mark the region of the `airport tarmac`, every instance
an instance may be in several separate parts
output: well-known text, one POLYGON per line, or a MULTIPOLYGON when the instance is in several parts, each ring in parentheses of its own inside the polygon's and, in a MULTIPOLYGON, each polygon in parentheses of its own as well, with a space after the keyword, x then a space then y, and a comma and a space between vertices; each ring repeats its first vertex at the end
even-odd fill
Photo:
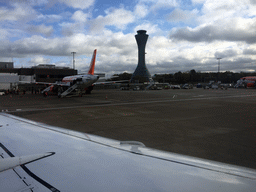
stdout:
POLYGON ((29 119, 52 125, 84 132, 118 140, 133 140, 142 142, 148 147, 222 162, 256 169, 256 154, 255 150, 256 146, 255 128, 256 118, 256 89, 249 89, 207 90, 194 88, 189 90, 160 90, 138 91, 102 90, 93 90, 92 94, 81 97, 73 97, 60 99, 55 96, 50 96, 45 98, 41 95, 34 95, 28 94, 24 95, 4 96, 0 96, 0 110, 29 119))

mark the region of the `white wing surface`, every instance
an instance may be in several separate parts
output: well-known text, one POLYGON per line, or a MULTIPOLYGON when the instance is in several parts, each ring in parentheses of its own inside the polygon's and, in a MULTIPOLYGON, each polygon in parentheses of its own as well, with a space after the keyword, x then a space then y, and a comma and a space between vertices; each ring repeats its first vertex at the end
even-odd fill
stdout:
POLYGON ((256 171, 252 169, 243 168, 190 157, 146 148, 141 142, 127 141, 118 141, 46 125, 35 122, 0 112, 0 159, 7 161, 13 158, 19 159, 26 157, 32 158, 25 165, 21 161, 18 166, 11 166, 10 169, 0 172, 0 190, 5 192, 14 191, 56 191, 67 192, 74 191, 78 192, 91 191, 109 191, 113 192, 118 191, 164 191, 168 192, 187 191, 211 191, 240 192, 255 191, 256 187, 256 171))

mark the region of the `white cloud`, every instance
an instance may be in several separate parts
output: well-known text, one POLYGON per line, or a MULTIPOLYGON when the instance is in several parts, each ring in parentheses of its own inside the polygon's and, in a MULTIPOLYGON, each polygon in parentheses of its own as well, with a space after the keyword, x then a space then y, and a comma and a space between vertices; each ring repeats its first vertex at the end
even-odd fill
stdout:
POLYGON ((70 7, 82 9, 86 9, 93 5, 95 1, 96 0, 85 0, 87 1, 83 0, 58 0, 59 2, 64 3, 70 7))
POLYGON ((10 35, 8 31, 4 29, 0 29, 0 40, 3 40, 7 38, 7 36, 9 36, 10 35))
POLYGON ((21 39, 14 42, 6 42, 6 44, 3 44, 3 47, 0 47, 1 52, 1 56, 6 55, 16 57, 27 57, 33 55, 63 55, 67 54, 67 50, 69 52, 68 48, 70 47, 66 40, 67 39, 53 38, 54 39, 46 38, 45 38, 41 36, 35 35, 28 38, 21 39))
POLYGON ((147 34, 151 34, 151 35, 156 33, 159 32, 160 32, 160 30, 156 24, 154 25, 148 22, 144 22, 146 23, 142 23, 142 24, 135 27, 134 32, 136 34, 138 30, 146 30, 147 32, 147 34))
POLYGON ((60 25, 62 28, 62 35, 67 36, 71 36, 75 34, 82 33, 84 33, 85 32, 84 25, 85 27, 84 23, 77 22, 73 23, 64 23, 66 22, 60 24, 60 25))
POLYGON ((250 44, 256 43, 256 34, 254 33, 256 25, 256 18, 247 19, 237 18, 233 18, 233 19, 222 21, 215 22, 214 24, 202 25, 192 29, 192 28, 187 27, 185 28, 175 29, 171 32, 170 37, 171 39, 176 40, 184 40, 192 42, 211 42, 216 40, 227 41, 242 41, 246 42, 250 44))
POLYGON ((72 15, 72 19, 76 21, 77 22, 83 22, 83 23, 87 21, 88 14, 83 13, 83 11, 79 11, 81 10, 77 11, 72 15))
POLYGON ((203 6, 202 9, 203 16, 198 19, 201 20, 201 23, 212 23, 218 20, 224 20, 229 19, 235 17, 251 17, 256 15, 256 11, 255 13, 256 8, 255 4, 252 4, 250 0, 237 1, 237 0, 222 1, 216 0, 207 0, 203 6))
POLYGON ((0 52, 1 56, 13 54, 14 56, 16 53, 16 57, 20 57, 27 56, 35 54, 42 55, 51 55, 62 56, 69 55, 71 51, 75 51, 79 54, 87 54, 96 48, 101 49, 101 54, 105 55, 120 53, 124 54, 128 53, 133 50, 136 46, 134 35, 129 34, 125 36, 122 32, 117 33, 113 33, 108 31, 100 36, 90 35, 86 35, 81 33, 75 34, 69 37, 57 38, 45 38, 41 36, 35 35, 31 37, 22 39, 14 42, 9 42, 3 43, 0 48, 0 52))
POLYGON ((249 46, 243 49, 243 54, 248 55, 252 55, 252 56, 256 55, 256 45, 252 45, 254 46, 249 46))
POLYGON ((207 0, 192 0, 192 3, 195 4, 202 4, 207 0))
POLYGON ((27 19, 32 19, 36 14, 35 10, 31 7, 30 6, 26 6, 18 4, 15 4, 13 9, 8 9, 4 7, 0 8, 0 21, 21 21, 27 19))
MULTIPOLYGON (((0 49, 0 56, 5 57, 32 57, 31 62, 35 64, 44 63, 49 63, 52 61, 45 60, 46 56, 51 56, 55 58, 62 56, 71 57, 71 51, 77 52, 76 57, 87 56, 76 60, 76 66, 79 70, 86 71, 88 67, 91 56, 94 49, 98 49, 96 71, 110 73, 134 72, 138 61, 138 57, 136 41, 134 37, 135 33, 127 34, 123 34, 122 32, 114 33, 109 30, 104 30, 100 36, 94 35, 86 35, 81 33, 75 34, 69 37, 57 38, 44 38, 40 36, 35 36, 17 41, 13 43, 9 42, 3 43, 0 49)), ((241 46, 233 42, 223 42, 215 41, 211 43, 203 42, 195 44, 184 42, 172 42, 167 37, 161 36, 149 36, 146 48, 146 62, 151 74, 160 73, 171 73, 179 71, 185 71, 193 69, 204 71, 216 70, 215 63, 217 65, 216 54, 226 57, 222 61, 222 70, 230 70, 232 61, 238 65, 236 70, 240 71, 239 63, 249 63, 253 61, 251 55, 256 50, 256 46, 245 46, 246 50, 241 49, 241 46), (245 51, 247 55, 245 59, 243 55, 245 51)), ((68 58, 66 67, 70 65, 70 61, 68 58)), ((62 60, 61 65, 64 65, 62 60)))
POLYGON ((137 4, 135 7, 134 11, 135 15, 141 18, 144 18, 149 12, 149 11, 145 5, 141 4, 137 4))
MULTIPOLYGON (((125 69, 127 64, 132 64, 136 65, 137 52, 136 43, 134 36, 134 34, 129 34, 125 35, 121 32, 117 33, 113 33, 110 31, 105 31, 100 36, 80 34, 75 34, 69 37, 57 38, 46 38, 39 36, 34 36, 13 42, 7 42, 0 47, 0 57, 28 57, 38 55, 37 60, 33 59, 33 63, 41 63, 44 56, 52 56, 56 57, 61 56, 70 56, 70 53, 73 51, 77 52, 77 57, 80 55, 84 55, 88 56, 90 61, 93 49, 98 49, 97 64, 98 70, 102 67, 109 70, 113 70, 112 66, 117 64, 116 69, 125 69), (135 58, 135 62, 133 61, 135 58)), ((76 66, 80 66, 78 62, 76 66)))
POLYGON ((219 51, 215 52, 214 56, 216 57, 214 58, 223 58, 221 59, 225 58, 229 58, 234 57, 238 55, 238 51, 234 49, 226 49, 221 52, 219 51))
POLYGON ((92 6, 95 2, 95 0, 60 0, 24 0, 20 1, 14 0, 9 0, 9 2, 11 5, 20 4, 18 5, 33 6, 40 6, 45 5, 50 7, 55 6, 56 6, 57 3, 63 3, 68 6, 71 7, 81 9, 86 9, 92 6))
POLYGON ((62 23, 59 25, 63 28, 62 29, 61 31, 63 36, 71 36, 75 33, 77 26, 76 28, 76 24, 70 23, 62 23))
POLYGON ((45 15, 41 14, 37 16, 37 20, 45 23, 51 23, 58 22, 62 19, 64 18, 60 15, 53 15, 55 14, 51 15, 45 15))
POLYGON ((150 9, 153 11, 156 11, 162 8, 170 8, 177 7, 179 6, 179 2, 178 4, 177 0, 141 0, 138 2, 143 3, 150 5, 150 9))
POLYGON ((48 3, 48 0, 17 0, 19 1, 15 0, 9 0, 7 1, 11 4, 18 4, 16 3, 32 6, 36 6, 43 5, 48 3))
POLYGON ((106 11, 106 15, 107 14, 105 17, 101 15, 99 16, 95 19, 91 21, 91 30, 94 32, 101 32, 104 28, 106 26, 114 26, 119 29, 125 29, 126 25, 135 21, 135 17, 133 13, 130 11, 126 10, 123 8, 118 8, 120 9, 115 9, 111 11, 106 11))
POLYGON ((128 24, 134 22, 135 18, 132 12, 124 9, 122 8, 118 9, 116 9, 108 14, 105 18, 105 23, 106 21, 107 25, 113 25, 120 29, 122 29, 128 24))
POLYGON ((243 9, 245 5, 246 5, 251 1, 249 0, 245 0, 241 1, 233 0, 224 1, 216 0, 209 0, 205 1, 203 8, 204 13, 214 12, 220 10, 230 11, 229 10, 235 11, 241 9, 243 9))
MULTIPOLYGON (((89 21, 90 14, 84 12, 80 10, 78 10, 71 15, 69 16, 65 16, 72 19, 71 21, 67 21, 60 23, 59 22, 59 26, 63 29, 61 31, 63 36, 72 36, 74 34, 80 33, 84 33, 86 32, 85 28, 89 21)), ((67 15, 68 15, 68 13, 64 14, 67 15)))
POLYGON ((32 66, 40 64, 47 64, 51 63, 51 59, 43 57, 44 56, 34 56, 34 58, 33 56, 29 62, 28 62, 30 66, 32 66))
POLYGON ((174 10, 168 15, 167 20, 171 22, 191 22, 195 23, 196 17, 198 13, 198 11, 199 10, 195 9, 191 11, 186 10, 182 10, 178 8, 177 8, 174 10))
MULTIPOLYGON (((163 36, 155 36, 153 37, 149 37, 146 47, 146 53, 147 51, 146 58, 146 63, 151 65, 155 65, 172 61, 172 58, 175 54, 170 41, 169 39, 163 36)), ((175 52, 177 52, 176 50, 175 52)))
POLYGON ((62 34, 65 36, 72 36, 74 34, 80 33, 84 33, 85 31, 85 27, 87 23, 89 15, 80 10, 77 10, 71 17, 71 19, 75 22, 64 22, 59 24, 62 28, 62 34))
POLYGON ((42 34, 46 36, 50 36, 54 31, 52 26, 46 26, 42 24, 43 25, 37 25, 39 26, 33 25, 31 25, 26 28, 26 30, 29 32, 27 33, 36 34, 42 34))
POLYGON ((152 49, 152 51, 160 49, 171 49, 173 45, 173 44, 167 37, 163 36, 156 36, 150 37, 150 35, 148 40, 147 47, 151 49, 152 49))
MULTIPOLYGON (((255 12, 256 8, 250 0, 239 1, 233 0, 228 1, 210 0, 203 1, 195 0, 191 3, 204 3, 202 9, 197 15, 201 14, 197 19, 201 24, 193 28, 188 26, 180 28, 173 28, 170 35, 171 41, 177 48, 179 54, 176 53, 172 55, 172 59, 177 63, 182 62, 182 66, 188 68, 194 68, 203 71, 216 71, 216 66, 211 64, 217 64, 216 57, 222 57, 222 70, 237 71, 241 71, 245 66, 249 66, 251 62, 255 62, 255 58, 254 58, 256 38, 255 32, 256 24, 255 12)), ((181 18, 187 19, 186 14, 182 15, 179 11, 174 12, 171 19, 179 21, 178 15, 181 15, 181 18)))

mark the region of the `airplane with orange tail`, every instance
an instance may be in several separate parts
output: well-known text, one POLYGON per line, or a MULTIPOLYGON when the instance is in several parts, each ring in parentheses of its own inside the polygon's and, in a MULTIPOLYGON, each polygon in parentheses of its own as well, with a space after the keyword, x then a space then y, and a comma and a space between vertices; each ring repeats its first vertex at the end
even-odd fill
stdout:
MULTIPOLYGON (((80 75, 68 76, 64 77, 61 82, 52 83, 46 88, 41 93, 46 94, 50 91, 55 92, 57 93, 59 98, 65 97, 74 93, 75 92, 80 96, 82 96, 84 90, 86 94, 90 94, 93 89, 93 85, 99 78, 99 76, 94 74, 95 63, 96 59, 96 55, 97 49, 95 49, 93 53, 93 54, 89 70, 87 74, 80 75)), ((39 83, 41 82, 36 82, 39 83)))

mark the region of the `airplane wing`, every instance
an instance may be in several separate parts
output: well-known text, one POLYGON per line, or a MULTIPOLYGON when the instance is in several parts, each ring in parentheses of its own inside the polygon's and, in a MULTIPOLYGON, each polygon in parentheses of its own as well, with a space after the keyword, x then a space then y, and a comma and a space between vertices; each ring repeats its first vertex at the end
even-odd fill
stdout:
POLYGON ((4 168, 0 173, 0 191, 8 192, 15 191, 56 191, 67 192, 74 191, 78 192, 91 191, 109 191, 113 192, 118 191, 148 191, 167 191, 165 192, 190 191, 203 192, 207 191, 244 192, 255 191, 256 187, 256 170, 224 164, 177 154, 152 149, 145 147, 142 143, 133 141, 118 141, 56 127, 50 126, 21 118, 4 113, 0 113, 0 165, 7 162, 12 162, 12 158, 21 159, 28 159, 24 163, 20 161, 19 165, 13 165, 7 169, 4 168))
POLYGON ((27 81, 19 81, 19 83, 23 83, 34 84, 42 84, 51 85, 55 85, 56 83, 43 82, 39 82, 27 81))
POLYGON ((62 86, 70 86, 68 83, 64 83, 60 81, 60 82, 51 83, 49 82, 38 82, 24 81, 19 81, 19 83, 23 83, 36 84, 41 84, 51 86, 51 85, 62 86))
POLYGON ((103 84, 107 84, 120 83, 127 83, 131 82, 128 80, 114 81, 99 81, 99 80, 96 82, 92 84, 96 85, 103 84))

